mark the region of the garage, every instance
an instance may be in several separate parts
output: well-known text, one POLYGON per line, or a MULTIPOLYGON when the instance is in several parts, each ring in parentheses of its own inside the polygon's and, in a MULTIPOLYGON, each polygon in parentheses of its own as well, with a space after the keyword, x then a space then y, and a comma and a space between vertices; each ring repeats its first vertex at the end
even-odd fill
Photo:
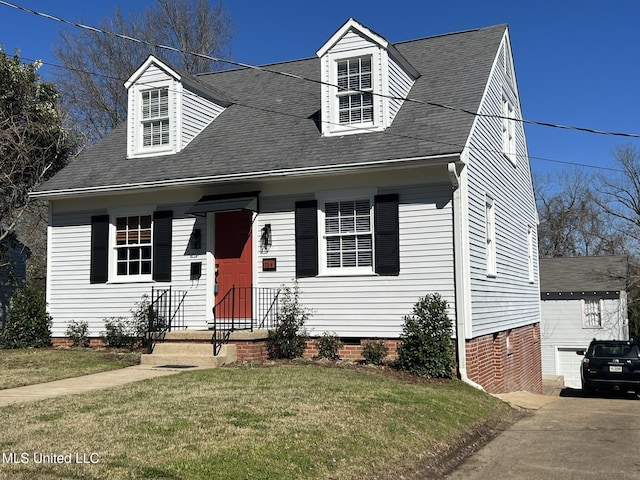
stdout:
POLYGON ((583 356, 577 354, 578 348, 566 348, 558 347, 556 357, 557 360, 558 374, 564 376, 564 381, 565 387, 580 389, 581 387, 581 378, 580 373, 581 363, 583 356))

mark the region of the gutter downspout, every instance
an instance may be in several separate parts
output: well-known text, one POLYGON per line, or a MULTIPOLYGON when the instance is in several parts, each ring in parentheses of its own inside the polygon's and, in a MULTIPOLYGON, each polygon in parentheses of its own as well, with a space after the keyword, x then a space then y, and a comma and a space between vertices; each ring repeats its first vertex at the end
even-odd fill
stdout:
POLYGON ((471 334, 471 310, 469 268, 469 250, 467 226, 465 222, 467 209, 466 202, 466 170, 462 169, 459 173, 455 162, 449 162, 447 167, 453 190, 452 200, 454 231, 454 271, 456 314, 456 339, 459 377, 464 382, 481 391, 485 391, 483 387, 470 379, 467 374, 466 361, 466 341, 467 333, 471 334))

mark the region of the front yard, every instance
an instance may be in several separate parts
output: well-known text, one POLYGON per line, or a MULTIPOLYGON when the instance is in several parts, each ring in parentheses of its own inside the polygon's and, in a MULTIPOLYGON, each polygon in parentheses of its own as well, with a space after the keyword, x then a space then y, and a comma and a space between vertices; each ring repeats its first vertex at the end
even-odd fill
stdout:
POLYGON ((82 349, 41 348, 39 349, 0 349, 0 389, 11 388, 40 383, 94 373, 112 370, 139 363, 139 353, 120 353, 112 350, 82 349))
POLYGON ((94 479, 305 479, 422 478, 441 475, 448 458, 460 458, 468 444, 480 435, 487 437, 522 415, 501 401, 457 381, 428 381, 395 374, 383 369, 329 368, 310 362, 288 364, 278 363, 192 371, 96 392, 1 408, 0 478, 29 479, 89 478, 94 479))

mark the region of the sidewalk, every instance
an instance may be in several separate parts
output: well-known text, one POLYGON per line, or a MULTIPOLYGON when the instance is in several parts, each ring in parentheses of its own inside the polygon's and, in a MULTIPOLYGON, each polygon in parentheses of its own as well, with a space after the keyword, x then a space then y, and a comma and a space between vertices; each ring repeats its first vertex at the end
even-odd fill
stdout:
POLYGON ((186 369, 172 368, 160 368, 143 365, 139 365, 131 367, 50 382, 20 387, 0 390, 0 407, 15 404, 29 402, 66 395, 83 393, 131 383, 147 379, 175 374, 186 369))

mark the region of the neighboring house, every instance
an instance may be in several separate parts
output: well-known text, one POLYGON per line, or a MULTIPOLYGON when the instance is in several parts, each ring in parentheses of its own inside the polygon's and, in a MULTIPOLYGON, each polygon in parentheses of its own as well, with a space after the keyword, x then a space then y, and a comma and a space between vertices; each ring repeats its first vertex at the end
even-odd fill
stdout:
POLYGON ((11 298, 17 289, 24 285, 27 275, 27 262, 31 254, 30 249, 10 235, 4 240, 4 244, 1 249, 5 253, 0 255, 0 332, 3 328, 9 312, 11 298))
POLYGON ((592 339, 620 339, 625 340, 629 338, 626 288, 628 264, 628 257, 621 255, 587 257, 547 258, 540 259, 540 273, 542 321, 541 326, 543 375, 564 375, 565 386, 573 388, 581 388, 580 367, 582 357, 575 354, 579 350, 585 350, 592 339))
MULTIPOLYGON (((129 120, 33 193, 50 203, 48 297, 54 336, 62 337, 69 320, 87 320, 94 337, 102 330, 104 317, 124 316, 151 288, 187 291, 181 311, 188 329, 205 329, 214 323, 213 307, 235 286, 267 292, 298 281, 301 302, 314 312, 307 325, 313 336, 334 332, 353 350, 368 338, 386 339, 394 349, 402 330, 403 318, 422 295, 437 291, 449 302, 455 332, 459 375, 493 392, 527 389, 541 392, 539 329, 540 316, 535 204, 519 99, 507 26, 503 25, 393 44, 351 18, 317 51, 317 57, 256 68, 244 68, 193 77, 151 56, 125 84, 129 94, 129 120)), ((236 308, 234 316, 247 317, 258 307, 236 308)))

